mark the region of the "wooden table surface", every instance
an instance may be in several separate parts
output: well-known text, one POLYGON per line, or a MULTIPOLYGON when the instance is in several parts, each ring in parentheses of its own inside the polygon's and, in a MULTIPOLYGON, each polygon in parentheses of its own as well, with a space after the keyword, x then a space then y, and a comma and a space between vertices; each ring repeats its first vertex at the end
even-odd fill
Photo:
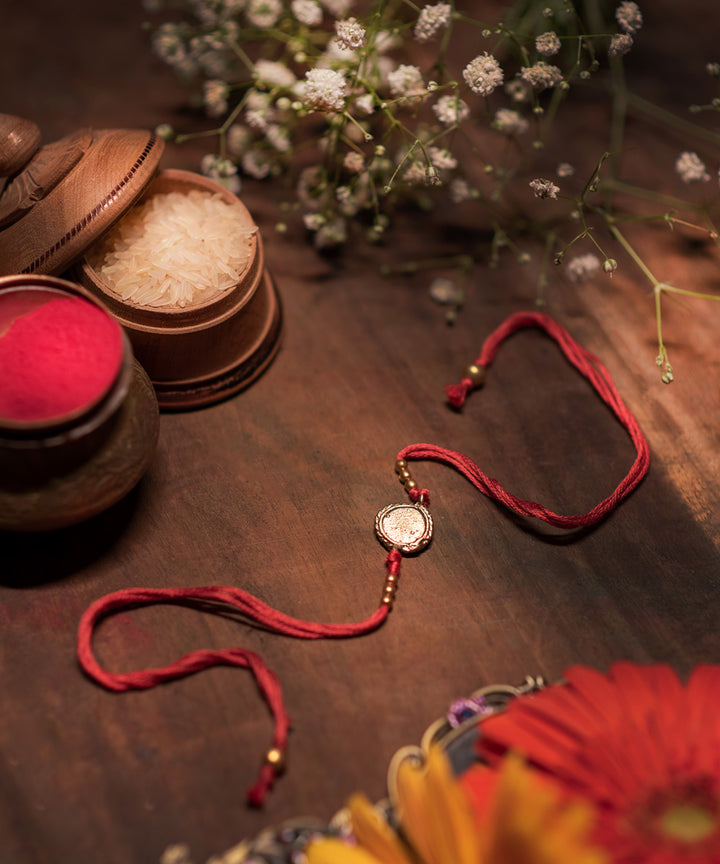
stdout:
MULTIPOLYGON (((372 533, 376 511, 403 496, 392 469, 397 451, 409 442, 428 441, 465 452, 514 493, 565 513, 586 511, 615 488, 635 457, 628 436, 586 383, 538 330, 517 335, 501 349, 484 388, 458 413, 447 409, 443 390, 476 355, 485 336, 511 312, 533 308, 537 265, 477 266, 458 322, 450 328, 428 294, 429 274, 382 277, 378 267, 482 245, 472 204, 432 216, 402 215, 384 247, 358 246, 334 261, 317 257, 297 230, 276 234, 282 192, 262 183, 245 182, 243 198, 260 226, 285 310, 283 346, 273 366, 249 390, 204 411, 162 415, 158 453, 139 487, 116 507, 87 524, 43 536, 0 535, 0 859, 3 863, 152 864, 169 844, 187 842, 197 863, 292 816, 330 817, 356 789, 381 798, 387 764, 398 747, 414 742, 451 701, 489 683, 520 683, 528 673, 555 680, 570 663, 604 668, 617 659, 669 663, 683 675, 699 662, 719 662, 720 510, 719 470, 720 306, 711 302, 665 303, 664 325, 677 381, 665 387, 657 375, 653 294, 635 266, 607 239, 621 265, 615 276, 575 286, 557 269, 550 274, 546 309, 605 364, 650 441, 651 472, 630 499, 595 529, 569 536, 513 517, 474 490, 460 475, 437 464, 418 463, 413 472, 431 491, 436 537, 424 555, 405 561, 396 607, 382 630, 355 640, 302 642, 184 607, 144 608, 106 621, 95 642, 106 666, 119 672, 168 662, 192 649, 242 645, 261 654, 281 680, 292 723, 288 770, 261 811, 247 809, 243 800, 272 734, 269 715, 248 673, 223 667, 147 692, 113 695, 86 680, 74 660, 77 622, 90 602, 118 588, 227 584, 241 587, 291 615, 326 622, 360 621, 376 608, 384 583, 383 551, 372 533)), ((34 118, 48 142, 83 126, 152 128, 162 120, 183 124, 184 92, 149 50, 139 3, 27 0, 5 5, 0 73, 0 110, 34 118)), ((687 104, 714 96, 703 65, 715 59, 711 30, 667 0, 647 5, 646 25, 628 67, 640 92, 686 115, 687 104)), ((680 230, 638 225, 628 231, 661 277, 695 291, 717 287, 718 250, 680 230)), ((640 119, 631 121, 627 169, 642 182, 680 194, 672 166, 679 150, 699 148, 640 119)), ((601 100, 569 112, 562 132, 565 157, 590 167, 604 139, 601 100)), ((162 166, 196 169, 202 148, 170 146, 162 166)))

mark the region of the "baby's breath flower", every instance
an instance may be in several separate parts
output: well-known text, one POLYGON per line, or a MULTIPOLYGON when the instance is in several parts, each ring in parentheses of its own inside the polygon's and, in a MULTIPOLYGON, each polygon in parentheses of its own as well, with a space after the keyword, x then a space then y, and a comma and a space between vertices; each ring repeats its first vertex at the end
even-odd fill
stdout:
POLYGON ((349 151, 345 156, 343 160, 343 167, 348 171, 352 173, 358 174, 364 170, 365 164, 364 157, 356 151, 349 151))
POLYGON ((258 149, 252 149, 245 152, 241 159, 242 170, 251 177, 255 179, 264 179, 271 173, 272 161, 267 153, 258 149))
POLYGON ((595 254, 590 253, 573 257, 567 264, 567 273, 569 278, 576 283, 582 282, 592 278, 595 274, 599 272, 601 266, 599 258, 595 254))
POLYGON ((207 114, 212 117, 217 117, 227 112, 228 108, 227 98, 229 91, 228 85, 224 82, 219 80, 204 81, 203 92, 204 103, 207 114))
POLYGON ((463 298, 463 292, 456 282, 450 279, 443 277, 437 277, 431 283, 429 289, 429 293, 432 299, 436 302, 443 305, 455 305, 461 303, 463 298))
POLYGON ((346 242, 347 236, 347 225, 345 220, 341 217, 336 217, 319 228, 315 235, 314 244, 317 249, 327 249, 342 245, 346 242))
POLYGON ((272 88, 291 89, 295 83, 297 79, 292 71, 283 63, 260 59, 255 63, 254 76, 257 81, 272 88))
POLYGON ((353 4, 353 0, 321 0, 321 3, 333 17, 338 18, 345 17, 353 4))
POLYGON ((264 132, 269 124, 274 118, 274 112, 271 106, 271 98, 269 94, 252 89, 248 93, 245 102, 245 121, 249 127, 257 129, 264 132))
POLYGON ((560 190, 558 186, 548 179, 537 178, 529 182, 529 185, 533 191, 536 197, 544 199, 549 198, 556 199, 560 190))
POLYGON ((427 166, 418 162, 412 162, 409 166, 403 173, 402 177, 404 182, 411 186, 427 185, 428 181, 427 166))
POLYGON ((551 30, 537 36, 535 42, 535 46, 538 53, 544 56, 552 56, 558 53, 561 48, 561 43, 559 38, 555 32, 551 30))
POLYGON ((374 98, 371 93, 366 93, 355 99, 355 104, 356 108, 366 114, 372 114, 374 110, 374 98))
POLYGON ((616 260, 612 258, 606 258, 603 262, 603 271, 611 276, 617 269, 618 265, 616 260))
POLYGON ((466 180, 462 178, 455 178, 450 182, 449 189, 449 193, 451 200, 455 203, 461 203, 476 197, 475 193, 470 187, 466 180))
POLYGON ((528 121, 524 118, 515 110, 500 107, 497 111, 491 125, 497 131, 509 136, 521 134, 527 130, 529 125, 528 121))
POLYGON ((249 147, 252 137, 249 129, 238 123, 234 123, 228 130, 226 137, 226 142, 228 150, 233 156, 239 156, 249 147))
POLYGON ((562 80, 562 71, 556 66, 540 61, 529 67, 522 67, 520 73, 521 79, 538 91, 555 86, 562 80))
POLYGON ((631 35, 626 33, 621 34, 616 34, 612 36, 608 50, 609 57, 622 56, 628 53, 632 47, 633 43, 633 39, 631 35))
POLYGON ((575 169, 573 165, 567 162, 561 162, 557 167, 556 172, 558 177, 563 178, 571 176, 575 173, 575 169))
POLYGON ((444 3, 438 3, 433 5, 426 5, 421 11, 415 26, 414 31, 415 38, 420 42, 425 42, 432 38, 441 28, 446 27, 450 20, 452 9, 451 5, 444 3))
POLYGON ((643 21, 642 14, 637 3, 632 0, 623 0, 616 9, 615 16, 619 26, 626 33, 632 34, 636 32, 642 27, 643 21))
POLYGON ((265 131, 266 139, 271 146, 280 153, 288 153, 291 149, 291 143, 288 130, 284 127, 276 124, 270 124, 265 131))
POLYGON ((345 105, 345 94, 346 82, 342 72, 329 69, 314 68, 306 71, 303 93, 303 102, 312 110, 330 112, 342 111, 345 105))
POLYGON ((245 15, 249 24, 259 29, 267 29, 273 27, 277 22, 281 14, 283 9, 281 0, 250 0, 245 10, 245 15))
POLYGON ((303 222, 306 228, 311 231, 317 231, 326 222, 325 218, 321 213, 307 213, 303 215, 303 222))
POLYGON ((458 166, 457 159, 452 155, 448 149, 431 146, 426 149, 432 165, 439 171, 451 170, 458 166))
POLYGON ((192 76, 197 68, 195 60, 188 51, 185 43, 179 31, 179 25, 172 23, 163 23, 153 36, 153 48, 160 58, 183 75, 192 76))
POLYGON ((351 50, 355 50, 363 46, 365 42, 366 33, 365 28, 360 25, 354 17, 335 22, 337 43, 342 47, 351 50))
POLYGON ((474 92, 480 95, 487 96, 503 83, 503 71, 496 59, 486 51, 468 63, 463 72, 463 77, 469 88, 474 92))
POLYGON ((171 124, 166 123, 158 125, 155 129, 155 134, 163 140, 171 140, 174 136, 174 129, 171 124))
POLYGON ((704 163, 695 152, 691 152, 685 151, 680 154, 675 163, 675 169, 685 183, 689 183, 695 181, 708 182, 711 178, 707 171, 704 163))
POLYGON ((219 157, 217 154, 206 154, 201 161, 201 173, 213 179, 217 182, 226 187, 231 193, 236 194, 240 191, 241 185, 240 180, 237 175, 237 167, 228 159, 219 157))
POLYGON ((321 6, 314 0, 292 0, 291 7, 291 11, 296 20, 309 27, 313 27, 317 26, 322 22, 323 12, 321 6))
POLYGON ((388 85, 393 96, 407 98, 425 95, 426 89, 423 82, 421 70, 417 66, 401 64, 388 74, 388 85))
POLYGON ((529 101, 531 96, 532 90, 529 84, 520 78, 516 78, 506 83, 505 87, 505 91, 514 103, 523 103, 529 101))
POLYGON ((470 110, 468 105, 463 100, 456 96, 452 95, 442 95, 432 107, 435 114, 440 122, 446 125, 451 125, 458 124, 469 116, 470 110))

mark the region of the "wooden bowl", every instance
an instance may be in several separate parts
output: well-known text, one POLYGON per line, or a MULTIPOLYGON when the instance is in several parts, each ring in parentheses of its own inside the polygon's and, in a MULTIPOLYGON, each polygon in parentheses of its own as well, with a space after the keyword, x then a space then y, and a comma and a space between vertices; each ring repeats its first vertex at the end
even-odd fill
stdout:
MULTIPOLYGON (((275 287, 265 268, 262 241, 257 231, 250 240, 250 255, 245 269, 236 285, 206 301, 183 307, 156 307, 139 305, 129 300, 124 300, 105 283, 86 255, 76 268, 75 275, 79 282, 103 301, 128 332, 135 355, 147 372, 155 388, 161 409, 173 410, 199 407, 220 401, 245 387, 264 371, 277 351, 281 326, 281 310, 275 287)), ((170 192, 188 192, 195 189, 217 193, 225 200, 239 208, 249 228, 255 227, 252 217, 236 196, 209 178, 190 172, 178 170, 163 170, 151 181, 143 197, 170 192)))
MULTIPOLYGON (((103 511, 126 495, 137 483, 149 465, 156 446, 159 427, 158 405, 151 383, 138 363, 134 360, 129 340, 123 335, 122 359, 118 373, 98 397, 74 410, 46 419, 25 421, 0 417, 0 530, 37 531, 59 528, 85 520, 103 511)), ((0 277, 0 293, 39 288, 67 296, 80 297, 109 313, 95 297, 77 284, 55 277, 40 275, 0 277)))

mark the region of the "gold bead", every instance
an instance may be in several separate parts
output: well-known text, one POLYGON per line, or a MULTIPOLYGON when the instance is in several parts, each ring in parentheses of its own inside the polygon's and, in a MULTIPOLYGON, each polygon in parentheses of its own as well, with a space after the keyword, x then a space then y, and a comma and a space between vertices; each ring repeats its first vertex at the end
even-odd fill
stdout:
POLYGON ((470 364, 465 371, 465 376, 471 380, 474 388, 479 388, 483 386, 485 382, 485 367, 474 364, 470 364))
POLYGON ((383 596, 381 601, 383 605, 392 606, 394 599, 394 594, 385 592, 383 596))
POLYGON ((405 469, 397 473, 401 482, 412 479, 412 476, 408 470, 405 469))
POLYGON ((396 583, 397 581, 397 575, 390 573, 386 578, 386 587, 387 587, 396 583))
POLYGON ((404 482, 405 489, 409 491, 417 487, 417 483, 413 480, 409 479, 402 482, 404 482))
POLYGON ((395 466, 395 470, 398 474, 407 468, 407 461, 401 459, 396 461, 395 466))
POLYGON ((281 773, 285 770, 286 764, 285 753, 279 748, 270 748, 265 755, 265 763, 273 768, 276 773, 281 773))

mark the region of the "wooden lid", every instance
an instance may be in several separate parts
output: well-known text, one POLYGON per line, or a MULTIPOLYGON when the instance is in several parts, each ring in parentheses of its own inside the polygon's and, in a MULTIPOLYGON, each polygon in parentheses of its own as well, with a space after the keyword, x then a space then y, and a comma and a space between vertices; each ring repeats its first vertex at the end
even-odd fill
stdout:
POLYGON ((0 275, 28 273, 57 274, 62 272, 81 255, 86 248, 126 212, 143 191, 155 172, 165 145, 154 133, 141 130, 100 130, 83 129, 54 143, 38 149, 23 168, 13 176, 0 180, 0 275))

